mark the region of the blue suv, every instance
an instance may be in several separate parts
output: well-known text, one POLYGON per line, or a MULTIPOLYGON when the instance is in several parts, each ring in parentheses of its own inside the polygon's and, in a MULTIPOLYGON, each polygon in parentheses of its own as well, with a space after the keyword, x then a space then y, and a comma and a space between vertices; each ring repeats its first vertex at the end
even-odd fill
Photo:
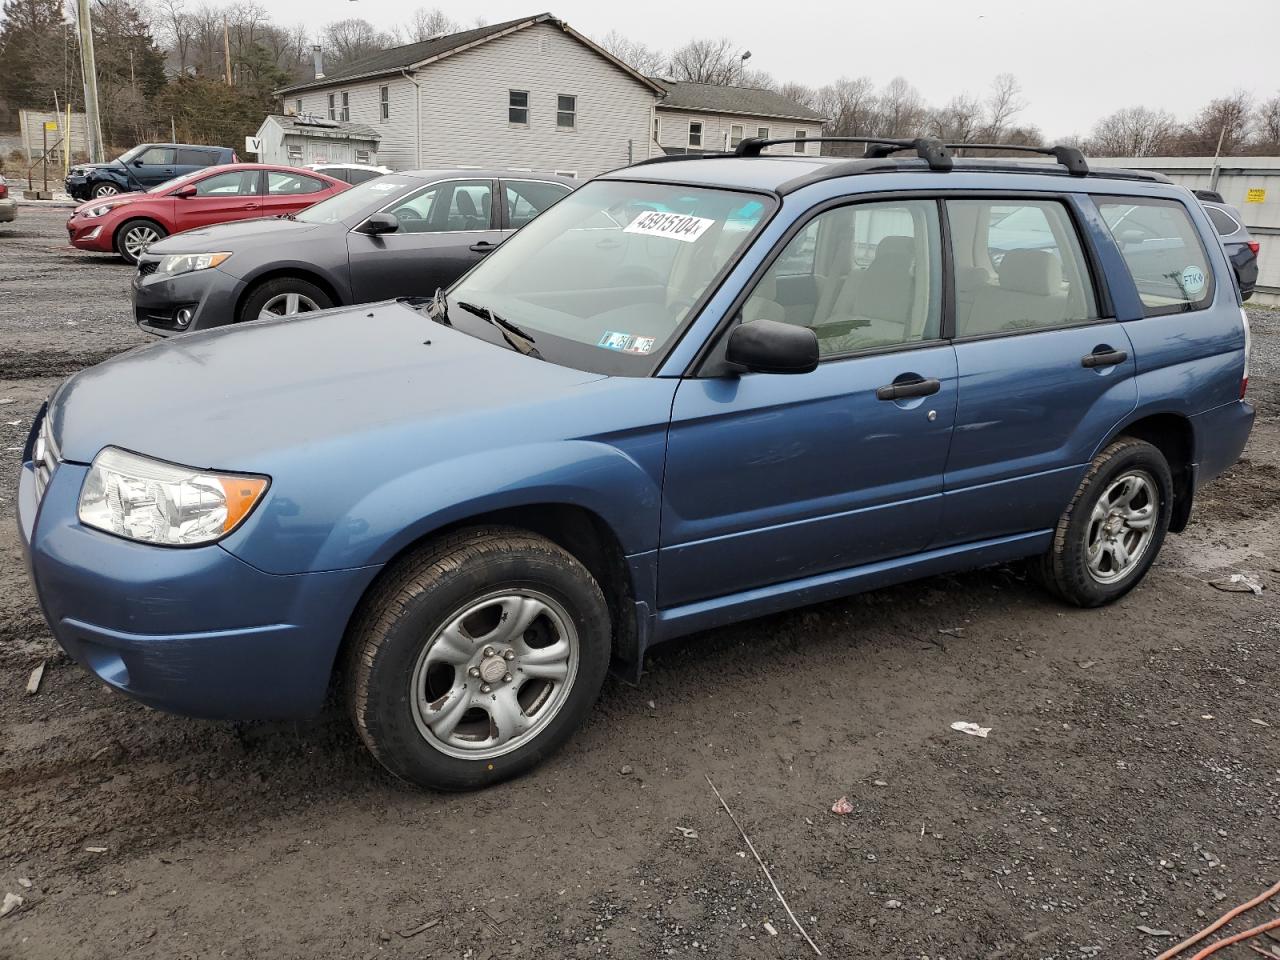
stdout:
POLYGON ((67 379, 39 418, 23 458, 18 520, 43 612, 62 647, 109 685, 157 708, 212 718, 292 717, 317 711, 337 685, 365 744, 388 770, 414 783, 453 790, 482 786, 532 767, 562 744, 587 715, 610 666, 637 679, 647 649, 693 631, 928 575, 1025 558, 1058 598, 1085 607, 1116 601, 1144 577, 1168 533, 1185 528, 1198 489, 1238 459, 1255 416, 1247 401, 1249 327, 1213 224, 1190 193, 1151 173, 1091 169, 1076 150, 1053 148, 1053 162, 958 159, 938 141, 871 141, 862 159, 770 155, 774 141, 747 140, 732 154, 645 162, 596 179, 549 208, 448 289, 429 299, 390 301, 199 333, 132 351, 67 379))

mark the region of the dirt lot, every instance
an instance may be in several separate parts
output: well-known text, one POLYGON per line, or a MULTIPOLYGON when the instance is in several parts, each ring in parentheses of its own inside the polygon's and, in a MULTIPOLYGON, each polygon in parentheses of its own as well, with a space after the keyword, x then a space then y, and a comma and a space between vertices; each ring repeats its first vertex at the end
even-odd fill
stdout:
POLYGON ((522 780, 470 797, 422 794, 392 781, 371 763, 338 711, 310 723, 235 726, 163 716, 112 694, 56 650, 22 568, 11 515, 19 449, 40 402, 65 374, 143 341, 128 318, 126 266, 64 246, 63 211, 22 211, 18 224, 0 227, 0 400, 0 467, 0 891, 23 895, 23 908, 0 920, 0 958, 176 958, 801 957, 809 955, 705 779, 718 785, 824 955, 849 958, 1150 957, 1172 941, 1140 932, 1139 925, 1183 935, 1280 877, 1280 714, 1275 711, 1280 579, 1280 312, 1254 311, 1256 428, 1243 462, 1204 493, 1187 534, 1172 538, 1145 584, 1116 607, 1083 613, 1056 605, 1012 567, 934 579, 701 635, 658 654, 638 689, 610 680, 588 728, 554 761, 522 780), (1262 596, 1215 591, 1204 581, 1229 571, 1258 575, 1269 588, 1262 596), (949 730, 955 719, 994 727, 985 741, 949 730), (29 673, 44 658, 49 664, 38 696, 23 692, 29 673), (842 794, 856 806, 847 818, 828 812, 842 794))

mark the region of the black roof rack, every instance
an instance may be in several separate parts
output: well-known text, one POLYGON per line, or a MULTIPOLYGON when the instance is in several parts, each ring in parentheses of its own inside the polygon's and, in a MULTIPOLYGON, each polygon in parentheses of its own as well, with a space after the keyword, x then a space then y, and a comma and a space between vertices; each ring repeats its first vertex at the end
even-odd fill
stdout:
POLYGON ((954 150, 960 149, 1023 152, 1055 157, 1058 163, 1065 167, 1068 173, 1073 176, 1089 176, 1089 166, 1080 150, 1074 147, 1062 145, 1047 147, 1040 147, 1025 145, 971 143, 948 143, 947 147, 954 150))
POLYGON ((777 145, 815 142, 822 143, 838 142, 847 143, 859 143, 867 145, 864 156, 879 158, 886 157, 895 152, 914 150, 919 158, 926 160, 931 170, 948 171, 952 169, 952 156, 946 145, 938 140, 930 138, 919 138, 907 139, 835 136, 831 137, 787 138, 744 138, 732 154, 739 157, 758 157, 766 147, 777 145))
POLYGON ((643 159, 629 165, 633 167, 644 165, 650 165, 670 162, 731 157, 732 153, 717 151, 689 153, 663 155, 643 159))

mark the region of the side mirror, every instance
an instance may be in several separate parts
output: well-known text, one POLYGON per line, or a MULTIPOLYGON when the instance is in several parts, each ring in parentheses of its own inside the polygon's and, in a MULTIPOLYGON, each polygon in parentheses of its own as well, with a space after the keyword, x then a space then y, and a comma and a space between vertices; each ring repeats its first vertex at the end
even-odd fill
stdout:
POLYGON ((173 197, 185 199, 197 196, 197 189, 195 185, 191 184, 186 184, 173 191, 173 197))
POLYGON ((144 166, 143 160, 139 159, 135 159, 133 162, 134 166, 140 168, 144 166))
POLYGON ((739 324, 731 331, 726 348, 726 360, 754 372, 788 374, 812 372, 818 365, 819 347, 816 333, 810 328, 767 319, 760 319, 739 324))
POLYGON ((379 235, 393 233, 399 230, 400 222, 394 214, 382 212, 373 214, 358 228, 359 232, 374 236, 379 235))

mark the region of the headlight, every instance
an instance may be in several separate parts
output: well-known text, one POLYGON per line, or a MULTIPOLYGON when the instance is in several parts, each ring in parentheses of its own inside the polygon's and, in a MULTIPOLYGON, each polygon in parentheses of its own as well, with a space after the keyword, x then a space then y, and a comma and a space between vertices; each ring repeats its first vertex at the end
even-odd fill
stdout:
POLYGON ((230 251, 216 253, 180 254, 164 256, 157 269, 158 274, 176 275, 215 267, 227 260, 231 255, 230 251))
POLYGON ((270 484, 267 477, 209 473, 140 456, 114 447, 106 447, 95 457, 81 491, 77 513, 82 524, 136 541, 165 545, 194 545, 214 542, 233 531, 255 507, 270 484))
POLYGON ((108 202, 91 207, 82 212, 82 216, 86 218, 96 218, 104 215, 112 209, 122 204, 118 202, 108 202))

